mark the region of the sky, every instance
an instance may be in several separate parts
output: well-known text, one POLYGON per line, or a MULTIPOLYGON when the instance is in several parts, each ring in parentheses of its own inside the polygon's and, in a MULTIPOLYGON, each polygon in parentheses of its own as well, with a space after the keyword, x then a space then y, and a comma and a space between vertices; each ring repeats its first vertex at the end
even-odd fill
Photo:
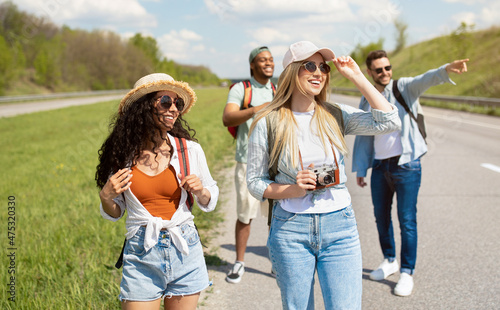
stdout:
POLYGON ((249 74, 248 55, 253 48, 264 45, 269 47, 274 57, 276 78, 281 73, 283 56, 290 45, 296 41, 308 40, 320 47, 330 47, 337 56, 350 54, 356 45, 364 45, 384 39, 384 49, 389 51, 395 48, 397 34, 393 21, 398 19, 407 25, 408 46, 434 37, 448 34, 459 27, 461 23, 474 24, 477 30, 500 24, 500 1, 496 0, 318 0, 314 1, 298 0, 14 0, 20 10, 50 19, 53 23, 86 30, 109 30, 119 34, 126 39, 138 33, 155 38, 164 56, 168 59, 183 64, 206 66, 221 78, 247 78, 249 74))

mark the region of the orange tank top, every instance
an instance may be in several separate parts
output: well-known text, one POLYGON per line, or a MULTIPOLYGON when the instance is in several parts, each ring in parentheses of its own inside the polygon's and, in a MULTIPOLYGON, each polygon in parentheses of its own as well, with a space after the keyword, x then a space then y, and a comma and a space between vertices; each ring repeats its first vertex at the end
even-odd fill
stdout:
POLYGON ((155 176, 149 176, 135 166, 131 168, 132 170, 133 176, 131 180, 132 184, 130 188, 132 192, 151 215, 155 217, 160 217, 164 220, 170 220, 177 209, 179 205, 181 196, 181 189, 176 177, 174 168, 170 165, 169 167, 159 174, 155 176))

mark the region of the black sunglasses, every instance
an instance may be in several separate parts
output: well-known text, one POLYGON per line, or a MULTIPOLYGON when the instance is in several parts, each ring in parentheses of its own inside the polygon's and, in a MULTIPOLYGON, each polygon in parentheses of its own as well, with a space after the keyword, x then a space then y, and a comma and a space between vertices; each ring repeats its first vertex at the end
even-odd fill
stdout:
POLYGON ((160 98, 155 99, 157 100, 160 99, 160 106, 164 109, 168 111, 174 102, 178 111, 180 112, 184 109, 185 103, 184 105, 184 100, 181 98, 177 98, 173 99, 169 96, 167 95, 165 95, 160 98))
MULTIPOLYGON (((318 66, 313 62, 311 61, 309 61, 302 64, 308 72, 313 73, 316 71, 318 66)), ((328 74, 331 70, 330 66, 328 64, 324 63, 320 63, 319 66, 320 71, 324 74, 328 74)))
POLYGON ((386 72, 387 70, 387 72, 392 70, 392 65, 388 65, 390 66, 386 66, 381 68, 372 69, 373 72, 374 70, 377 74, 381 74, 384 68, 386 72))

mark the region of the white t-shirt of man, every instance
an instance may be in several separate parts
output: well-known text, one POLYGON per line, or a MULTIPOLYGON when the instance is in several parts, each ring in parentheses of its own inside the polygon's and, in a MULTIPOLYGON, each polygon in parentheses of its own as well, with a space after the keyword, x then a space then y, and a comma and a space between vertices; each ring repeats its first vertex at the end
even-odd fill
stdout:
MULTIPOLYGON (((403 151, 401 139, 401 133, 398 129, 398 131, 387 134, 379 135, 374 135, 374 158, 378 160, 382 160, 401 155, 403 151)), ((369 110, 371 111, 371 106, 369 110)))

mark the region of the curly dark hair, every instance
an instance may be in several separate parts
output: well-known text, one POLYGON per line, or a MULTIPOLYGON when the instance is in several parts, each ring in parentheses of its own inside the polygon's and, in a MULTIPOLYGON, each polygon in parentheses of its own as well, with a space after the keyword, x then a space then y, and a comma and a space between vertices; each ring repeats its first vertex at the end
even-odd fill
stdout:
MULTIPOLYGON (((157 151, 161 144, 159 137, 161 137, 162 129, 160 121, 160 115, 156 107, 154 99, 157 93, 150 93, 140 98, 130 105, 122 114, 117 113, 110 124, 110 133, 98 152, 99 158, 99 163, 96 168, 95 179, 97 186, 102 189, 110 176, 119 170, 128 166, 152 143, 153 145, 153 152, 158 156, 157 151)), ((173 127, 168 133, 175 137, 184 138, 188 140, 197 141, 194 137, 196 133, 183 118, 179 115, 173 127)), ((167 138, 163 138, 171 148, 170 142, 167 138)))

